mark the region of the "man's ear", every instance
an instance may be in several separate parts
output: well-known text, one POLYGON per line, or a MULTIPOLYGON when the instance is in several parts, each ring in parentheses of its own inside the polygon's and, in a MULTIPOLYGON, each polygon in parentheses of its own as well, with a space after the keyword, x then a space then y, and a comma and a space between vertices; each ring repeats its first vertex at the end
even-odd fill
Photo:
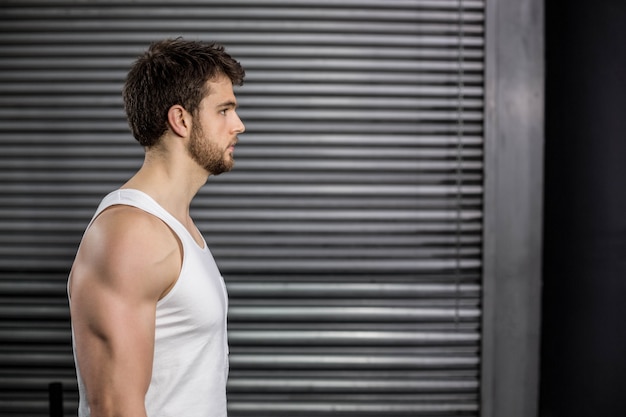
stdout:
POLYGON ((180 105, 173 105, 168 111, 167 115, 167 119, 170 129, 177 135, 181 137, 186 137, 190 135, 191 129, 191 117, 189 113, 180 105))

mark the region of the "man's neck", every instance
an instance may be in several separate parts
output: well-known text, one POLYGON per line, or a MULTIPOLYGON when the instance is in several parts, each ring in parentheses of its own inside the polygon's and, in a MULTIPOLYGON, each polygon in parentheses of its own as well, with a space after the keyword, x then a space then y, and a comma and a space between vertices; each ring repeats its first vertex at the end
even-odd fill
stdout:
POLYGON ((160 156, 156 157, 148 152, 141 168, 123 187, 137 189, 147 194, 185 225, 189 222, 189 208, 192 200, 202 186, 206 183, 209 174, 200 171, 196 165, 190 164, 188 159, 171 157, 167 158, 160 156))

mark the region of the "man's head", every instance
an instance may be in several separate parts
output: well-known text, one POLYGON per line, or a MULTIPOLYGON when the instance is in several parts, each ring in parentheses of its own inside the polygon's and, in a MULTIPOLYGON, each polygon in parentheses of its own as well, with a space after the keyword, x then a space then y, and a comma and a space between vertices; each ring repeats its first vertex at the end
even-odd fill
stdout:
POLYGON ((134 136, 142 146, 149 147, 155 145, 167 129, 168 110, 176 104, 181 105, 186 111, 195 116, 201 101, 208 93, 207 82, 225 75, 233 85, 242 85, 245 73, 240 64, 224 51, 223 47, 217 44, 178 39, 155 42, 135 63, 128 74, 123 90, 125 108, 130 126, 134 136))

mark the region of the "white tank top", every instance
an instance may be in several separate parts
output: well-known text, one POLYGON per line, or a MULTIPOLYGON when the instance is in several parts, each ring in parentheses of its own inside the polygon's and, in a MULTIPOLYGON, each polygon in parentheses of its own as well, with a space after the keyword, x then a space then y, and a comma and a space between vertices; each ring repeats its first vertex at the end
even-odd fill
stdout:
MULTIPOLYGON (((226 383, 228 375, 228 348, 226 328, 228 301, 226 287, 206 242, 200 247, 183 225, 148 195, 140 191, 131 189, 121 189, 106 195, 96 212, 91 222, 106 208, 115 205, 127 205, 139 208, 159 218, 175 232, 182 244, 184 253, 181 271, 176 283, 167 295, 157 303, 156 316, 154 358, 151 381, 145 400, 148 417, 223 417, 227 416, 226 401, 226 383)), ((90 416, 85 389, 77 364, 77 373, 79 389, 79 417, 90 416)))

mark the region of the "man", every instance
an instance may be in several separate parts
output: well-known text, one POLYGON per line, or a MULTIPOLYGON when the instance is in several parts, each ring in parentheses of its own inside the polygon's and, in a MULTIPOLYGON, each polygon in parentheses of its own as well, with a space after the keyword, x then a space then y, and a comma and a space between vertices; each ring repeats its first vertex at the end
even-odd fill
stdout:
POLYGON ((222 278, 207 246, 189 214, 190 202, 209 177, 228 171, 234 166, 233 150, 244 127, 237 114, 233 84, 241 85, 245 74, 241 66, 217 45, 179 39, 154 43, 137 61, 129 72, 123 91, 125 106, 132 133, 145 149, 144 164, 129 181, 102 201, 84 235, 68 280, 75 358, 80 393, 79 416, 194 417, 226 416, 226 382, 228 371, 228 350, 226 332, 227 295, 222 278))

